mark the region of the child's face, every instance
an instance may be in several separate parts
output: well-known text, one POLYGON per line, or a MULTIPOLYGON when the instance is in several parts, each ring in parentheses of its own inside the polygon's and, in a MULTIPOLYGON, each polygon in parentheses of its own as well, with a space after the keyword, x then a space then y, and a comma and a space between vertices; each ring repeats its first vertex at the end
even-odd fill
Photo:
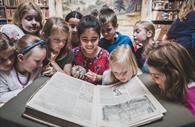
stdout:
POLYGON ((147 38, 147 34, 145 29, 142 25, 138 24, 136 25, 135 26, 133 31, 133 35, 134 41, 136 44, 143 43, 141 44, 145 43, 143 42, 146 41, 147 38))
POLYGON ((3 51, 1 51, 0 56, 0 71, 10 71, 12 68, 14 63, 15 57, 15 49, 13 47, 9 47, 9 48, 3 51))
POLYGON ((111 22, 108 23, 102 26, 102 28, 101 32, 104 37, 106 40, 111 40, 109 41, 113 42, 115 38, 116 29, 117 28, 113 26, 111 22))
POLYGON ((92 57, 95 53, 96 54, 98 48, 99 38, 100 38, 97 32, 92 29, 94 28, 89 28, 85 30, 84 33, 83 32, 80 36, 81 48, 83 49, 84 53, 88 55, 92 55, 92 57))
POLYGON ((46 49, 43 48, 42 50, 40 47, 36 47, 32 49, 31 49, 30 53, 31 52, 30 56, 26 55, 21 56, 24 57, 19 61, 24 69, 26 71, 32 73, 36 71, 42 67, 44 65, 42 64, 44 59, 45 59, 46 55, 46 49))
POLYGON ((128 70, 125 64, 125 66, 119 63, 112 63, 111 66, 112 73, 114 74, 115 78, 119 80, 119 81, 124 83, 129 81, 132 77, 133 73, 132 74, 132 69, 128 67, 129 68, 128 70))
POLYGON ((40 31, 41 27, 41 21, 40 17, 39 17, 37 12, 35 10, 31 9, 27 12, 26 12, 22 18, 21 22, 22 28, 25 32, 25 33, 32 34, 36 34, 40 31))
POLYGON ((150 66, 148 66, 148 68, 153 80, 158 86, 160 89, 165 90, 165 84, 166 78, 165 74, 162 73, 155 68, 150 66))
POLYGON ((50 40, 50 47, 52 51, 52 52, 57 53, 59 53, 62 48, 64 47, 67 42, 68 38, 68 33, 61 31, 53 31, 50 37, 49 36, 50 40))
POLYGON ((70 25, 71 36, 71 40, 74 40, 72 41, 76 40, 76 42, 78 38, 77 31, 77 26, 80 21, 80 19, 74 18, 70 18, 68 21, 69 27, 70 25))

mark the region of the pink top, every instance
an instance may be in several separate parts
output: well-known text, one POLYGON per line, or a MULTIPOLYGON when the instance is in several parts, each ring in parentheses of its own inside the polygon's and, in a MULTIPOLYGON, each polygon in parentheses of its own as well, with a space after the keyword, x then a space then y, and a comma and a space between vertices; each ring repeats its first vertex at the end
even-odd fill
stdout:
POLYGON ((191 112, 195 117, 195 82, 190 82, 192 83, 188 84, 188 88, 187 93, 186 100, 187 104, 186 102, 186 106, 191 112))

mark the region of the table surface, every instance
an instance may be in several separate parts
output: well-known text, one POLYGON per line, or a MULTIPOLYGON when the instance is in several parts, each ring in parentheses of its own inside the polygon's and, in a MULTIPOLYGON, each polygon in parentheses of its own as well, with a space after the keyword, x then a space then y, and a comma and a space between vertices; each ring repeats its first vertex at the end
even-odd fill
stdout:
MULTIPOLYGON (((4 105, 0 110, 0 127, 46 127, 46 125, 38 123, 28 119, 22 117, 22 113, 23 113, 25 109, 25 105, 30 96, 34 93, 35 90, 39 89, 39 88, 44 82, 48 80, 48 78, 46 77, 42 77, 38 79, 34 82, 34 83, 30 85, 15 97, 4 105)), ((143 82, 151 92, 165 108, 167 111, 163 118, 163 119, 154 122, 143 126, 146 127, 176 127, 180 126, 187 127, 192 126, 190 127, 195 127, 195 117, 182 105, 167 101, 163 99, 162 98, 159 94, 159 89, 154 85, 150 85, 152 84, 150 76, 146 74, 141 74, 143 75, 138 76, 143 82)), ((73 124, 72 127, 76 127, 73 124)))

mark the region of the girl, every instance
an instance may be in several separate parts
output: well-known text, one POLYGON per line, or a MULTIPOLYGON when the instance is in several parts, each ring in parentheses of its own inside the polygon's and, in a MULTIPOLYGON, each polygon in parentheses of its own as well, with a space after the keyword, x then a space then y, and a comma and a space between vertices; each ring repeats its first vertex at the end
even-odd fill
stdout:
POLYGON ((147 45, 150 45, 154 43, 155 29, 154 25, 151 22, 147 21, 138 21, 135 25, 134 27, 133 34, 134 41, 135 55, 137 59, 138 66, 142 69, 143 72, 148 72, 147 66, 143 63, 145 63, 145 59, 143 55, 144 50, 149 46, 147 45))
POLYGON ((112 51, 112 52, 109 57, 109 59, 110 69, 106 71, 103 73, 102 84, 104 85, 111 84, 115 83, 119 81, 123 83, 127 82, 129 80, 138 73, 138 68, 137 63, 135 59, 134 55, 129 45, 125 44, 121 45, 112 51))
POLYGON ((18 6, 14 15, 14 20, 13 20, 15 24, 21 28, 25 34, 28 34, 39 35, 39 33, 42 27, 42 13, 40 7, 33 2, 29 1, 26 1, 22 3, 18 6))
POLYGON ((194 48, 195 44, 192 44, 192 41, 193 35, 195 32, 195 0, 185 0, 184 2, 183 0, 182 6, 179 12, 178 17, 172 24, 167 33, 165 38, 170 40, 171 39, 175 39, 177 43, 178 43, 185 47, 188 51, 194 60, 195 60, 195 50, 194 48))
POLYGON ((0 102, 6 102, 10 99, 15 96, 24 88, 33 82, 38 75, 39 73, 40 68, 42 67, 42 63, 45 58, 46 54, 46 50, 44 46, 43 47, 44 41, 39 39, 39 38, 32 35, 24 35, 18 42, 16 46, 16 60, 14 66, 11 71, 7 72, 0 72, 0 102))
POLYGON ((0 72, 6 72, 10 71, 13 67, 14 62, 15 58, 15 47, 13 41, 10 40, 5 34, 1 33, 0 34, 0 72))
POLYGON ((49 63, 48 65, 43 68, 43 74, 49 76, 51 76, 57 71, 63 72, 69 75, 70 75, 71 71, 73 58, 73 54, 71 50, 67 48, 67 44, 69 35, 69 30, 68 26, 65 22, 64 19, 57 17, 50 17, 46 22, 43 29, 42 34, 43 37, 46 41, 48 47, 49 53, 49 58, 47 58, 47 60, 49 63))
POLYGON ((145 52, 147 60, 148 67, 151 75, 153 79, 162 91, 167 98, 173 101, 184 103, 191 112, 195 115, 195 67, 194 62, 189 54, 185 48, 178 44, 173 42, 169 43, 164 42, 157 44, 147 49, 145 52))
POLYGON ((79 65, 83 67, 87 70, 87 72, 84 77, 84 80, 96 84, 101 81, 102 76, 103 72, 109 68, 108 57, 109 55, 107 51, 99 47, 98 45, 100 38, 100 25, 98 21, 94 16, 88 15, 83 17, 78 25, 78 35, 80 39, 81 46, 77 47, 78 48, 73 49, 73 51, 75 58, 75 65, 79 65))
POLYGON ((69 24, 70 28, 69 26, 71 34, 70 43, 70 47, 73 48, 74 48, 80 45, 77 31, 77 26, 80 21, 81 17, 82 19, 82 14, 80 12, 76 11, 72 11, 65 17, 65 21, 69 24))

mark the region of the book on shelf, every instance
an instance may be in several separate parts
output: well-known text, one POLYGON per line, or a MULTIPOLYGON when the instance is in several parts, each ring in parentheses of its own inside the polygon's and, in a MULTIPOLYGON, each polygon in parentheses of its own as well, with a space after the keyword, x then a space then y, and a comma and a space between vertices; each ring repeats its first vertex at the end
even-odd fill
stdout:
POLYGON ((59 72, 58 72, 50 78, 43 86, 35 92, 26 104, 25 109, 23 116, 36 121, 46 124, 50 126, 76 126, 99 127, 103 126, 110 127, 116 127, 137 126, 149 123, 162 118, 166 110, 157 100, 150 92, 140 80, 136 76, 126 83, 124 84, 117 84, 105 86, 101 85, 95 85, 72 77, 59 72))

